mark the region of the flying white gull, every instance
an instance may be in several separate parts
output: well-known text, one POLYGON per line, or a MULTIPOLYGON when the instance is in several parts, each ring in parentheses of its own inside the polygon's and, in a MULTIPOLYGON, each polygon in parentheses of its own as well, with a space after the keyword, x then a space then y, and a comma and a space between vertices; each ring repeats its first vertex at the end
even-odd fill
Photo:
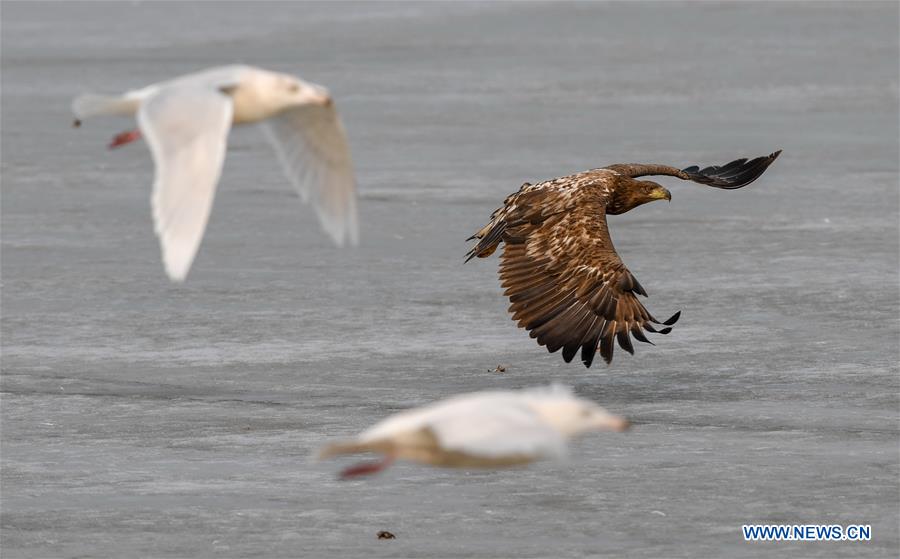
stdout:
POLYGON ((75 99, 72 106, 78 126, 83 119, 100 115, 136 115, 139 129, 118 134, 110 145, 111 149, 129 143, 143 136, 149 145, 155 165, 152 204, 155 231, 160 240, 163 261, 168 276, 174 281, 184 281, 196 254, 208 220, 225 155, 228 133, 233 124, 261 123, 289 178, 304 200, 312 203, 325 230, 339 246, 358 243, 357 198, 355 180, 345 133, 328 91, 323 87, 288 75, 242 65, 234 65, 205 70, 114 96, 86 94, 75 99))
POLYGON ((378 472, 398 458, 435 466, 463 468, 495 468, 522 465, 541 458, 564 456, 568 438, 589 431, 623 431, 630 425, 626 419, 611 414, 593 402, 576 397, 568 387, 554 385, 517 391, 493 391, 464 394, 390 416, 351 440, 328 445, 319 452, 319 459, 336 455, 369 452, 385 455, 383 460, 359 465, 344 470, 340 476, 345 478, 378 472))

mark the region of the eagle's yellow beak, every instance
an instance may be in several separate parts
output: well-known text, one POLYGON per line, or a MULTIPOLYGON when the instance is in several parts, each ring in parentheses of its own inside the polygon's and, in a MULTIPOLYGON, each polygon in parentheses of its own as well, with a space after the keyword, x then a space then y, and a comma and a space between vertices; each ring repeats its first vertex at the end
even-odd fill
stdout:
POLYGON ((665 199, 666 200, 671 201, 671 193, 667 190, 663 188, 659 188, 651 192, 652 199, 657 200, 661 200, 665 199))

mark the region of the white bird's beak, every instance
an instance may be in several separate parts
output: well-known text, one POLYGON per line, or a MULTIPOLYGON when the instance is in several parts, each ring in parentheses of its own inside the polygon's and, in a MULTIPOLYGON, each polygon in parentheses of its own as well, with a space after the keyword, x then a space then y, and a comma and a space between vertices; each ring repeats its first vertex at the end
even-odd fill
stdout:
POLYGON ((596 426, 598 429, 602 430, 620 432, 628 430, 631 424, 626 418, 611 414, 598 420, 596 426))
POLYGON ((330 106, 333 102, 332 98, 329 91, 324 87, 316 85, 313 85, 314 94, 311 98, 311 103, 317 104, 323 106, 330 106))

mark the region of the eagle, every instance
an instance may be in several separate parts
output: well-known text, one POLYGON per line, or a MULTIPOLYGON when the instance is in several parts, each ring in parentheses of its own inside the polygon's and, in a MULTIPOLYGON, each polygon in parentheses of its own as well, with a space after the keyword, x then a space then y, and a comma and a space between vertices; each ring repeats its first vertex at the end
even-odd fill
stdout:
POLYGON ((610 237, 606 216, 622 214, 653 200, 671 200, 671 193, 657 182, 636 179, 646 176, 669 176, 727 190, 744 187, 759 178, 780 154, 780 150, 769 155, 752 159, 738 159, 724 165, 701 168, 695 165, 682 169, 658 164, 616 164, 534 184, 526 183, 515 193, 506 198, 502 207, 493 212, 489 223, 467 240, 478 240, 467 254, 466 263, 474 257, 488 257, 504 242, 499 269, 501 285, 511 304, 509 310, 514 320, 552 354, 561 349, 564 360, 569 363, 580 350, 583 364, 590 368, 598 349, 605 362, 611 363, 616 342, 624 350, 633 355, 632 336, 639 341, 652 344, 644 332, 668 334, 680 315, 680 311, 661 323, 648 312, 637 296, 648 294, 617 254, 610 237))

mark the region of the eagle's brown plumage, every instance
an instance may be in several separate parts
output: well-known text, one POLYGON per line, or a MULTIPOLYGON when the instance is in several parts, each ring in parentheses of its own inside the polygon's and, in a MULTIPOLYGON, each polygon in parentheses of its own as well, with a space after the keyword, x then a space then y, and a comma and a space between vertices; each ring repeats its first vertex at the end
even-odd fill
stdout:
POLYGON ((615 343, 633 355, 631 337, 650 344, 644 332, 667 334, 680 316, 680 312, 662 322, 656 320, 638 300, 637 295, 648 295, 616 253, 608 231, 606 215, 623 213, 650 201, 670 198, 670 193, 656 182, 634 180, 645 175, 665 175, 725 189, 739 188, 753 182, 779 156, 778 152, 752 160, 740 159, 722 166, 677 168, 659 165, 617 164, 535 184, 526 183, 492 214, 490 222, 470 239, 479 239, 466 258, 490 256, 501 242, 505 243, 500 262, 501 284, 510 300, 513 319, 552 353, 562 349, 565 362, 570 362, 580 349, 583 363, 590 368, 598 347, 605 362, 611 362, 615 343), (665 326, 658 330, 653 324, 665 326))

